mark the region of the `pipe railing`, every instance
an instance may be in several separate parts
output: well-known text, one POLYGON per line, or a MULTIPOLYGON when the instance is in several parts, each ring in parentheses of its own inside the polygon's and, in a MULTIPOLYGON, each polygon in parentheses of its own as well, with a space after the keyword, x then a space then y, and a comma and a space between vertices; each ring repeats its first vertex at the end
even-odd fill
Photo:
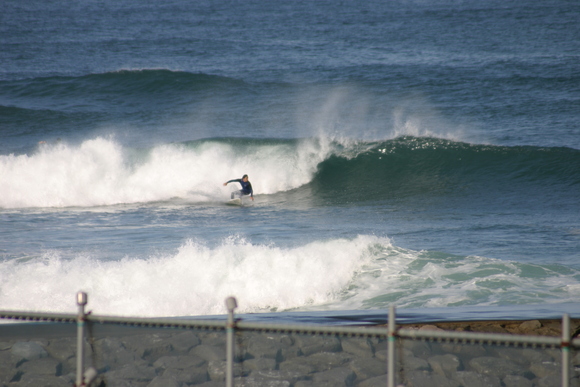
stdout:
POLYGON ((580 348, 580 339, 571 339, 570 334, 570 317, 565 313, 562 318, 562 337, 553 337, 471 332, 420 330, 401 328, 397 329, 395 306, 390 306, 388 316, 388 323, 386 327, 358 327, 314 326, 248 322, 234 318, 234 310, 238 306, 235 297, 226 298, 226 306, 228 311, 227 320, 185 319, 149 318, 136 318, 93 315, 84 311, 88 301, 87 293, 77 292, 78 313, 76 315, 68 314, 33 312, 0 311, 0 319, 10 319, 20 321, 62 323, 77 323, 77 345, 76 380, 75 387, 88 386, 99 375, 94 367, 84 368, 84 352, 86 323, 109 324, 139 327, 224 330, 226 334, 226 387, 233 387, 234 371, 235 333, 243 331, 259 331, 313 335, 338 335, 381 338, 387 340, 387 387, 396 387, 396 340, 423 340, 471 344, 486 344, 524 346, 528 345, 557 348, 561 348, 561 387, 568 387, 570 375, 570 347, 580 348))

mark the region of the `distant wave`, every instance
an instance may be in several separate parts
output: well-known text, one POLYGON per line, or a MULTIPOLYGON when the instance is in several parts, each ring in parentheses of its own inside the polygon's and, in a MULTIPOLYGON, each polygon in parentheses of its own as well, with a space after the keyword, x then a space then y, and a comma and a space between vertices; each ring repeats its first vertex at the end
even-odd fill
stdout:
POLYGON ((30 109, 62 110, 67 111, 80 109, 85 110, 98 110, 103 105, 109 110, 112 102, 124 108, 130 107, 131 103, 143 103, 148 102, 162 105, 175 103, 193 93, 205 90, 235 92, 236 87, 246 85, 243 81, 225 77, 200 73, 192 73, 159 69, 145 69, 141 70, 123 70, 98 74, 91 74, 80 76, 56 76, 7 81, 0 81, 0 105, 30 109))

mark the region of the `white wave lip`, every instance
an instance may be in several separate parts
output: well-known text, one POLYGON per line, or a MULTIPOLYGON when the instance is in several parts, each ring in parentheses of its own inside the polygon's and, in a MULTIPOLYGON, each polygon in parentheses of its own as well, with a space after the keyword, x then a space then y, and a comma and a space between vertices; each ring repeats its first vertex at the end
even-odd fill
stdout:
POLYGON ((193 149, 178 144, 164 145, 153 148, 143 157, 135 161, 128 157, 129 152, 112 139, 96 138, 76 146, 64 144, 42 145, 34 155, 0 156, 0 179, 3 183, 0 194, 0 207, 6 208, 94 206, 161 201, 179 197, 194 201, 221 201, 227 198, 230 187, 226 189, 221 185, 227 180, 249 174, 253 183, 254 191, 258 194, 268 194, 293 189, 309 182, 316 171, 316 167, 327 155, 327 150, 321 148, 316 141, 304 141, 297 147, 282 145, 256 146, 242 153, 234 146, 217 142, 209 142, 193 149))

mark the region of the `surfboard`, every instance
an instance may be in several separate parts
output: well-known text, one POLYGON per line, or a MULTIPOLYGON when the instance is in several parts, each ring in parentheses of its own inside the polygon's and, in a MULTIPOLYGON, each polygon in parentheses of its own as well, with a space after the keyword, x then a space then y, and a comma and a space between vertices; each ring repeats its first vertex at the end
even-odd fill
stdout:
POLYGON ((242 199, 238 197, 230 200, 225 203, 229 205, 234 205, 239 206, 243 205, 242 199))

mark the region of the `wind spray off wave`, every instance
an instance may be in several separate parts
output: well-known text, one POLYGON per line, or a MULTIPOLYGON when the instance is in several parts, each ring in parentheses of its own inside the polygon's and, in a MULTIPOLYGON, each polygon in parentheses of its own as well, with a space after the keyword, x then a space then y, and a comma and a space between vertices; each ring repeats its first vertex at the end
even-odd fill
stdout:
POLYGON ((64 144, 43 145, 32 155, 17 155, 0 156, 0 174, 3 182, 0 194, 0 208, 94 206, 165 201, 177 197, 196 202, 222 201, 227 195, 220 184, 234 175, 248 174, 254 178, 254 188, 258 194, 266 194, 293 189, 310 181, 319 162, 324 159, 326 152, 317 141, 283 141, 261 144, 223 140, 208 140, 179 144, 167 144, 144 150, 125 148, 112 139, 96 138, 77 145, 64 144))

